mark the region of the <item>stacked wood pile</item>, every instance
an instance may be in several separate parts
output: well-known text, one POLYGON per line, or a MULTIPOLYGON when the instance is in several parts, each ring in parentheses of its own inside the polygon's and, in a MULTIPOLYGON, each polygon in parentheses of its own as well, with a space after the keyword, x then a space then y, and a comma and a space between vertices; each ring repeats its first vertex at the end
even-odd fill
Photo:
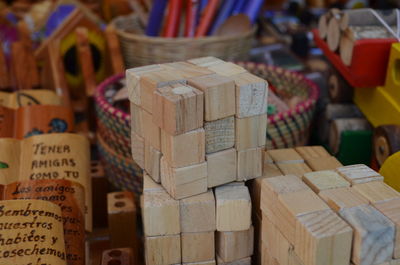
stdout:
POLYGON ((262 153, 266 142, 267 102, 268 85, 266 81, 251 74, 241 67, 212 57, 207 57, 187 61, 141 67, 127 70, 127 84, 131 106, 131 121, 132 157, 144 171, 144 187, 141 201, 145 240, 145 256, 146 264, 251 264, 251 257, 253 253, 254 231, 251 220, 251 201, 248 188, 244 185, 244 181, 262 176, 262 153))
POLYGON ((349 10, 341 11, 337 9, 332 9, 320 17, 318 28, 319 33, 319 37, 326 41, 330 50, 333 52, 338 52, 344 64, 348 66, 351 62, 354 47, 356 41, 366 39, 391 39, 396 37, 393 33, 397 34, 397 10, 383 11, 377 11, 369 9, 349 10), (391 32, 384 26, 384 22, 393 31, 391 32))
POLYGON ((261 197, 259 200, 261 227, 255 222, 256 229, 260 229, 261 264, 286 264, 311 265, 322 264, 389 265, 400 264, 399 248, 400 244, 399 233, 400 193, 394 190, 383 182, 383 177, 365 165, 342 166, 319 147, 302 147, 295 149, 286 149, 266 152, 272 154, 267 166, 273 169, 271 174, 260 179, 254 180, 253 187, 257 186, 261 197), (279 175, 280 165, 285 164, 301 164, 301 160, 311 168, 312 161, 325 161, 329 160, 321 170, 306 172, 302 166, 291 174, 279 175), (274 156, 274 151, 286 156, 274 156), (286 161, 280 158, 287 156, 286 161))

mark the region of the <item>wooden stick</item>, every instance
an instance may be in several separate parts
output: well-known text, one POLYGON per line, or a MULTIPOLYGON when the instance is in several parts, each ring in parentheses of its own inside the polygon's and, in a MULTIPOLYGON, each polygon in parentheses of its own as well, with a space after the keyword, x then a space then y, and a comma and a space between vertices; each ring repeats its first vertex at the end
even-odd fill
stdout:
POLYGON ((111 62, 111 66, 113 74, 120 74, 124 73, 125 70, 123 58, 121 53, 121 49, 119 40, 116 34, 115 27, 111 24, 106 27, 105 33, 105 37, 107 41, 109 56, 111 62))
POLYGON ((88 28, 78 27, 75 32, 77 39, 77 45, 78 55, 81 67, 80 67, 83 77, 86 90, 87 96, 93 96, 96 86, 94 67, 92 59, 92 55, 90 45, 88 38, 88 28))
POLYGON ((0 89, 2 89, 7 88, 11 86, 9 72, 4 54, 3 50, 4 49, 0 48, 0 89))

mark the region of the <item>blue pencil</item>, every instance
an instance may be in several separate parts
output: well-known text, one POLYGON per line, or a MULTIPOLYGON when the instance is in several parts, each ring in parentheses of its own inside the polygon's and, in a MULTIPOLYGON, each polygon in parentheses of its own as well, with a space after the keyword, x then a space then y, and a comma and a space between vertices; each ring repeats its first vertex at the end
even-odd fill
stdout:
POLYGON ((235 15, 243 12, 247 1, 245 0, 237 0, 235 1, 236 3, 232 11, 232 15, 235 15))
POLYGON ((262 6, 264 2, 264 0, 250 0, 247 4, 244 10, 244 12, 249 18, 252 24, 253 23, 254 23, 262 6))
POLYGON ((148 23, 146 30, 146 35, 149 36, 158 36, 160 31, 161 26, 163 19, 166 6, 167 6, 168 0, 154 0, 151 11, 150 12, 148 23))
POLYGON ((229 17, 232 12, 233 8, 235 4, 235 1, 229 0, 225 0, 223 4, 221 6, 217 16, 209 32, 209 35, 213 35, 215 32, 224 21, 229 17))

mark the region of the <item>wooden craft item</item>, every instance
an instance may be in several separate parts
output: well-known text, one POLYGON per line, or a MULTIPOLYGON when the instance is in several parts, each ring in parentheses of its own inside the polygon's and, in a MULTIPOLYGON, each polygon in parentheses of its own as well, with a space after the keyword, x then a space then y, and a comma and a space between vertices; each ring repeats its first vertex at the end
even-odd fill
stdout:
POLYGON ((5 137, 10 138, 14 137, 15 114, 15 110, 6 107, 0 106, 0 137, 5 138, 5 137))
POLYGON ((328 171, 319 171, 307 173, 303 175, 303 180, 312 190, 318 194, 322 190, 339 188, 346 187, 350 187, 350 183, 337 173, 336 172, 327 170, 328 171))
POLYGON ((0 186, 5 185, 12 182, 17 181, 19 174, 19 167, 20 145, 20 141, 10 138, 0 138, 0 148, 3 152, 0 152, 0 186))
POLYGON ((109 191, 110 184, 106 175, 103 167, 99 160, 91 160, 91 180, 92 190, 97 191, 92 193, 92 215, 97 217, 93 219, 93 227, 99 228, 100 227, 107 227, 107 221, 108 217, 107 210, 107 194, 109 191))
POLYGON ((232 77, 235 82, 236 88, 236 117, 243 118, 257 115, 266 114, 267 110, 268 84, 266 81, 256 76, 246 72, 244 73, 238 74, 232 77))
POLYGON ((381 181, 374 181, 370 182, 353 185, 352 189, 353 189, 360 194, 366 198, 372 204, 391 200, 400 198, 400 193, 395 190, 391 187, 385 183, 381 181))
POLYGON ((223 63, 213 64, 207 67, 210 70, 214 72, 219 75, 221 75, 227 77, 232 77, 232 78, 236 75, 237 75, 248 72, 244 69, 244 68, 238 65, 231 62, 221 62, 223 63))
POLYGON ((233 147, 235 143, 235 120, 234 115, 226 118, 218 120, 208 122, 204 122, 205 138, 206 143, 205 150, 206 154, 208 154, 228 149, 233 147))
POLYGON ((220 265, 250 265, 252 264, 251 259, 251 257, 249 257, 238 260, 231 262, 224 262, 221 258, 217 256, 217 264, 220 265))
POLYGON ((140 137, 142 137, 144 136, 143 129, 143 118, 144 120, 143 114, 144 110, 139 106, 135 104, 131 101, 130 105, 131 123, 131 131, 136 134, 140 137))
POLYGON ((69 180, 58 179, 56 180, 28 180, 15 182, 7 185, 4 192, 4 199, 9 200, 22 200, 33 199, 50 201, 60 207, 63 224, 66 256, 65 258, 68 264, 77 265, 84 265, 85 263, 84 241, 85 235, 85 223, 84 214, 85 210, 84 201, 85 198, 83 186, 76 182, 69 181, 69 180))
POLYGON ((400 210, 400 199, 394 199, 392 200, 375 203, 373 203, 373 206, 394 223, 396 231, 394 243, 394 249, 393 258, 395 259, 399 259, 400 257, 400 214, 399 216, 400 210))
POLYGON ((149 237, 145 237, 145 247, 146 251, 145 254, 145 258, 146 264, 151 265, 179 264, 181 263, 181 238, 179 234, 177 235, 172 235, 149 237))
POLYGON ((216 252, 218 256, 225 262, 230 262, 244 258, 249 257, 253 255, 254 243, 254 227, 252 225, 250 229, 242 231, 226 232, 216 232, 216 252))
POLYGON ((288 175, 295 175, 301 178, 301 176, 302 176, 307 173, 312 172, 312 170, 304 163, 280 163, 282 164, 277 164, 278 167, 283 174, 288 175))
POLYGON ((267 115, 260 115, 243 118, 235 118, 235 148, 238 150, 243 150, 253 148, 261 147, 265 146, 266 141, 267 119, 267 115))
POLYGON ((393 255, 394 248, 395 228, 393 223, 386 217, 377 210, 371 206, 356 206, 358 207, 346 208, 339 212, 340 216, 354 228, 354 233, 352 259, 353 263, 360 265, 375 264, 383 263, 391 260, 393 255))
POLYGON ((111 56, 109 56, 111 63, 112 73, 115 74, 121 74, 125 72, 124 62, 122 57, 120 43, 117 36, 115 28, 112 24, 111 24, 106 27, 105 32, 105 37, 107 41, 108 51, 111 56))
POLYGON ((153 101, 153 122, 169 134, 174 135, 180 134, 203 127, 203 122, 204 104, 203 106, 204 96, 202 92, 190 86, 177 84, 170 86, 159 88, 154 92, 153 101))
POLYGON ((61 105, 61 100, 59 96, 54 91, 41 89, 37 89, 35 90, 29 90, 17 91, 13 93, 4 92, 0 91, 0 105, 6 107, 14 109, 18 109, 20 107, 30 105, 61 105))
POLYGON ((103 252, 102 257, 101 265, 111 265, 115 264, 126 265, 131 265, 135 264, 132 252, 132 249, 128 248, 113 248, 115 249, 110 249, 103 252))
POLYGON ((90 174, 90 166, 89 143, 87 139, 80 135, 64 133, 65 134, 49 134, 33 136, 23 140, 21 144, 20 164, 18 180, 64 179, 77 182, 83 186, 85 191, 85 228, 88 232, 92 230, 92 204, 91 202, 92 194, 90 174))
POLYGON ((143 117, 142 124, 143 132, 143 136, 148 143, 156 149, 161 151, 161 135, 160 137, 161 132, 160 128, 153 122, 153 115, 145 110, 144 109, 142 113, 143 117))
POLYGON ((171 196, 175 199, 181 199, 195 195, 200 194, 207 191, 207 163, 205 162, 184 167, 176 168, 172 167, 166 160, 164 156, 161 159, 161 182, 163 186, 171 196))
POLYGON ((10 224, 33 223, 35 229, 29 226, 19 229, 4 229, 1 234, 4 242, 14 242, 10 244, 1 243, 2 258, 0 262, 1 265, 18 264, 42 264, 67 265, 66 259, 67 255, 65 251, 63 227, 63 220, 60 207, 54 203, 40 200, 5 200, 0 202, 0 207, 2 215, 0 225, 3 227, 10 224), (10 211, 16 213, 12 215, 4 214, 10 211), (21 254, 12 255, 13 252, 21 254))
POLYGON ((134 196, 132 192, 125 191, 123 192, 114 192, 107 194, 107 203, 108 221, 108 225, 110 232, 110 244, 112 248, 130 248, 132 252, 133 259, 137 262, 138 258, 139 238, 137 234, 136 228, 137 224, 137 210, 135 205, 134 196))
POLYGON ((215 259, 215 248, 214 231, 209 232, 184 233, 181 234, 182 259, 182 263, 186 263, 201 262, 207 261, 215 259))
POLYGON ((179 62, 175 62, 162 64, 161 67, 165 69, 171 69, 179 72, 179 75, 183 77, 181 78, 188 79, 207 75, 215 74, 210 70, 206 68, 194 65, 188 62, 181 61, 179 62))
POLYGON ((303 163, 304 161, 304 159, 293 149, 278 149, 276 150, 267 150, 268 154, 276 164, 291 163, 303 163))
POLYGON ((12 61, 11 70, 14 78, 14 82, 17 87, 22 90, 27 89, 37 88, 39 85, 39 75, 37 67, 34 56, 33 57, 32 51, 27 48, 21 41, 11 43, 11 55, 12 61))
POLYGON ((156 236, 175 235, 180 233, 179 201, 172 199, 170 195, 163 190, 161 191, 144 193, 141 199, 142 218, 145 236, 149 237, 152 236, 156 236))
POLYGON ((251 148, 253 149, 242 150, 237 152, 237 181, 243 181, 256 178, 262 176, 262 154, 263 148, 251 148))
POLYGON ((169 163, 171 167, 183 167, 197 164, 205 162, 205 132, 203 128, 195 130, 180 135, 174 136, 167 134, 165 131, 161 130, 161 151, 165 160, 169 163))
POLYGON ((343 188, 340 188, 324 190, 319 193, 319 195, 330 207, 332 209, 336 212, 338 212, 344 209, 349 208, 360 206, 367 205, 369 204, 368 200, 352 189, 347 187, 343 188))
MULTIPOLYGON (((190 265, 215 265, 217 264, 215 260, 211 260, 209 261, 201 262, 187 263, 183 263, 181 264, 190 265)), ((396 265, 398 264, 394 264, 392 265, 396 265)))
POLYGON ((327 157, 313 158, 306 159, 306 162, 309 167, 314 171, 333 170, 334 170, 339 167, 340 167, 344 166, 333 156, 331 156, 327 157))
POLYGON ((217 231, 237 231, 248 230, 251 225, 251 200, 249 192, 247 186, 231 186, 220 186, 215 189, 216 211, 216 225, 217 231))
POLYGON ((0 49, 0 89, 3 89, 11 87, 10 76, 9 69, 8 69, 3 49, 0 49))
POLYGON ((78 54, 79 62, 81 66, 80 68, 83 76, 87 96, 93 96, 95 92, 96 86, 95 72, 93 63, 92 58, 92 54, 89 41, 89 32, 87 28, 82 27, 78 27, 75 31, 76 38, 77 42, 77 50, 78 54))
POLYGON ((179 201, 180 205, 180 229, 182 233, 189 233, 208 232, 216 230, 215 205, 215 200, 214 195, 212 191, 208 191, 208 192, 183 199, 179 201))
POLYGON ((219 186, 227 183, 232 182, 237 180, 237 155, 235 149, 231 148, 231 149, 226 150, 206 155, 207 165, 207 182, 208 188, 219 186))
POLYGON ((163 187, 159 184, 154 181, 151 176, 150 176, 145 172, 143 172, 143 195, 144 193, 153 192, 157 192, 164 191, 163 187))
POLYGON ((204 117, 205 121, 213 121, 235 115, 236 112, 235 107, 235 87, 234 83, 231 79, 221 75, 215 74, 207 75, 195 77, 188 80, 188 83, 192 86, 200 90, 204 93, 204 117))
POLYGON ((297 147, 296 146, 295 151, 299 154, 306 160, 315 158, 319 158, 324 157, 326 158, 331 156, 326 150, 324 147, 320 146, 305 146, 301 147, 297 147))
POLYGON ((45 106, 41 105, 33 105, 31 106, 27 106, 21 107, 17 110, 15 114, 16 120, 16 124, 14 124, 14 136, 18 139, 22 139, 34 135, 38 134, 55 133, 66 133, 73 132, 74 128, 74 122, 72 110, 68 107, 60 106, 53 106, 49 105, 45 106))
POLYGON ((360 164, 358 165, 353 165, 341 167, 336 169, 337 172, 353 185, 355 184, 359 184, 368 182, 373 181, 383 181, 383 177, 381 175, 365 165, 360 164))
POLYGON ((262 175, 266 177, 273 177, 282 175, 282 173, 279 169, 274 163, 271 157, 268 152, 269 151, 264 150, 262 153, 262 158, 263 164, 262 175))
POLYGON ((207 67, 207 68, 213 65, 219 64, 224 62, 224 61, 218 58, 211 56, 206 56, 208 57, 204 57, 196 58, 188 60, 189 63, 202 67, 207 67))

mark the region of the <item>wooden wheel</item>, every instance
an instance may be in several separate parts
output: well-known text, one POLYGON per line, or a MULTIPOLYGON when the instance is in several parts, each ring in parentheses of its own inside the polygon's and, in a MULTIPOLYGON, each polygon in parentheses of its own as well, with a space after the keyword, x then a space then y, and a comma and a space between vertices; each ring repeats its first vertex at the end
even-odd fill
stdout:
POLYGON ((329 76, 328 80, 329 96, 332 102, 337 103, 344 102, 350 102, 353 96, 353 88, 341 77, 339 73, 336 73, 336 71, 332 71, 329 76))
POLYGON ((374 136, 374 154, 377 161, 380 167, 388 157, 393 154, 400 150, 400 126, 396 125, 383 125, 375 129, 374 136))

